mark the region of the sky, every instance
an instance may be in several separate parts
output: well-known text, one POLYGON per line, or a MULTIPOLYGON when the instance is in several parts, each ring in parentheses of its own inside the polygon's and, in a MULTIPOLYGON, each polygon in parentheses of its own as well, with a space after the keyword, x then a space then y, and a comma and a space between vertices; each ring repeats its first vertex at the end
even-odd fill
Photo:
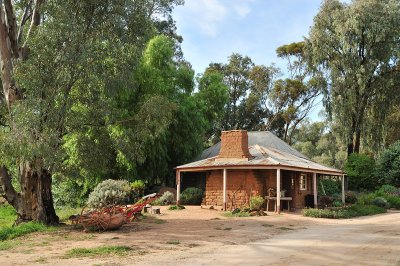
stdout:
MULTIPOLYGON (((177 31, 183 38, 182 49, 185 57, 192 65, 196 73, 203 73, 205 69, 211 62, 220 63, 227 63, 227 57, 233 53, 238 53, 249 56, 255 64, 270 65, 274 63, 284 71, 287 63, 276 56, 276 48, 285 44, 301 41, 307 35, 320 6, 322 0, 185 0, 185 5, 176 7, 173 14, 177 24, 177 31)), ((318 104, 310 116, 313 121, 319 120, 318 115, 323 105, 318 104)))

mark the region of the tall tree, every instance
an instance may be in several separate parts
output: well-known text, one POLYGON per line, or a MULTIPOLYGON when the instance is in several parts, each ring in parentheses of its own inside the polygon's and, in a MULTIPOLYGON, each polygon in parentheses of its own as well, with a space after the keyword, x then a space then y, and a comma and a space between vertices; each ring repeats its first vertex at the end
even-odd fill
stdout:
MULTIPOLYGON (((355 0, 348 4, 337 0, 325 0, 322 5, 314 21, 307 44, 311 58, 311 63, 325 74, 329 85, 325 93, 325 105, 341 126, 340 130, 347 143, 348 154, 360 151, 361 140, 365 131, 367 113, 372 111, 380 114, 375 116, 374 123, 377 127, 382 124, 389 111, 395 97, 392 97, 400 93, 394 91, 398 88, 395 81, 400 72, 398 67, 399 61, 400 37, 400 3, 396 0, 355 0)), ((378 135, 382 132, 377 130, 378 135)))
MULTIPOLYGON (((308 115, 314 106, 315 99, 321 94, 322 89, 325 85, 322 79, 317 76, 311 77, 311 72, 307 65, 305 58, 304 42, 298 42, 278 47, 276 51, 278 56, 279 57, 287 60, 288 79, 280 79, 275 82, 270 94, 271 107, 273 105, 274 118, 281 117, 285 121, 284 134, 283 139, 290 144, 292 143, 292 137, 294 132, 297 127, 308 115)), ((269 122, 272 123, 273 119, 269 122)))
MULTIPOLYGON (((138 136, 147 136, 150 131, 154 137, 167 126, 173 110, 161 96, 145 98, 132 114, 120 106, 116 98, 129 93, 133 86, 132 71, 137 67, 141 53, 145 44, 157 31, 153 20, 158 20, 170 13, 173 6, 182 2, 178 0, 96 1, 59 0, 49 1, 16 1, 6 0, 0 2, 0 45, 1 77, 3 89, 3 121, 0 130, 0 183, 4 190, 7 201, 16 209, 19 221, 35 220, 49 224, 59 222, 54 210, 52 194, 52 174, 64 167, 59 163, 66 159, 72 159, 76 151, 85 151, 89 157, 92 152, 101 151, 101 147, 95 145, 106 140, 123 151, 128 140, 132 140, 131 156, 139 157, 143 155, 143 140, 138 136), (16 179, 20 185, 20 193, 12 184, 12 178, 16 179), (136 123, 135 127, 124 131, 125 123, 136 123), (166 112, 154 112, 156 106, 166 112), (16 13, 20 22, 16 23, 16 13)), ((105 153, 104 160, 109 159, 109 155, 105 153)))

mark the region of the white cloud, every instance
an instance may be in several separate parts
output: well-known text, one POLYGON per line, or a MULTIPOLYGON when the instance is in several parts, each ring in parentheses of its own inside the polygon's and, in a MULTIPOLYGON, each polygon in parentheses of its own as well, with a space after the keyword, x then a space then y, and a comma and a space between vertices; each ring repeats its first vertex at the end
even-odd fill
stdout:
POLYGON ((206 35, 211 36, 216 36, 218 32, 218 27, 220 23, 224 21, 227 16, 228 12, 227 7, 222 4, 220 0, 185 0, 185 6, 189 12, 188 16, 191 16, 191 20, 195 22, 196 26, 206 35))
POLYGON ((253 1, 254 3, 254 0, 238 0, 233 3, 233 8, 235 11, 237 15, 239 15, 240 18, 244 18, 251 12, 251 8, 250 6, 253 1))

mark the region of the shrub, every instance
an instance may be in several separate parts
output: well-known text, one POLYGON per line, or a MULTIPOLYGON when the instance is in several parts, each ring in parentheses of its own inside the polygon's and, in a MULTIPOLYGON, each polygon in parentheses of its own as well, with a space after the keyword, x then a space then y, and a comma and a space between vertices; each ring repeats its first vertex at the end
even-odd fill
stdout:
POLYGON ((96 208, 104 207, 104 206, 116 204, 121 204, 125 203, 129 195, 130 191, 130 187, 128 182, 124 180, 113 180, 109 179, 104 181, 97 185, 95 189, 90 193, 88 202, 89 206, 96 208))
POLYGON ((342 207, 343 205, 344 204, 340 201, 334 201, 332 205, 334 207, 342 207))
POLYGON ((151 205, 160 206, 169 205, 175 202, 175 197, 173 193, 169 191, 165 191, 162 196, 157 199, 151 203, 153 204, 151 205))
POLYGON ((357 198, 354 192, 349 191, 345 193, 345 202, 351 204, 355 204, 357 202, 357 198))
POLYGON ((185 207, 181 205, 172 205, 170 206, 169 206, 168 210, 181 210, 185 209, 185 207))
POLYGON ((357 202, 362 205, 370 205, 372 204, 372 200, 377 196, 373 193, 370 193, 366 194, 362 194, 358 197, 357 202))
POLYGON ((143 196, 144 191, 146 187, 146 185, 144 181, 142 180, 136 180, 131 183, 131 188, 132 190, 136 195, 143 196))
POLYGON ((329 196, 321 196, 319 199, 319 206, 323 207, 323 208, 327 207, 332 206, 333 201, 333 197, 329 196))
POLYGON ((377 197, 373 199, 372 202, 373 205, 383 208, 388 208, 389 206, 389 205, 386 199, 382 197, 377 197))
POLYGON ((348 174, 348 179, 349 189, 354 190, 374 190, 379 183, 379 180, 375 176, 375 161, 367 155, 354 153, 349 156, 344 168, 346 173, 348 174))
POLYGON ((383 185, 377 192, 382 194, 389 195, 398 195, 399 189, 398 189, 394 186, 386 184, 387 185, 383 185))
POLYGON ((264 198, 258 195, 256 196, 252 196, 250 199, 250 209, 255 210, 260 210, 265 201, 264 198))
POLYGON ((390 184, 400 188, 400 140, 399 140, 388 148, 382 152, 377 161, 377 173, 383 183, 390 184))
POLYGON ((183 204, 191 204, 195 205, 197 204, 201 204, 203 197, 203 190, 195 187, 190 187, 186 189, 181 193, 181 200, 183 204))
POLYGON ((398 196, 387 196, 386 199, 388 202, 391 208, 400 209, 400 197, 398 196))
POLYGON ((387 209, 372 205, 364 205, 356 204, 349 207, 345 207, 341 209, 337 210, 321 209, 303 209, 303 215, 309 217, 319 218, 340 219, 346 219, 359 216, 364 216, 377 214, 386 212, 387 209))
POLYGON ((323 195, 332 196, 335 194, 340 194, 341 192, 341 183, 336 180, 329 178, 330 179, 325 179, 321 178, 319 183, 318 184, 318 194, 323 195))

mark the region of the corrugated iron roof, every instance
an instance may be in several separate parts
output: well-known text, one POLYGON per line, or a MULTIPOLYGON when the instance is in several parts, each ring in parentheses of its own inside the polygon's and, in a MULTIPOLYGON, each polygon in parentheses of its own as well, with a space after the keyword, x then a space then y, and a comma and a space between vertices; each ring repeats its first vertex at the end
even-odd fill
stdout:
POLYGON ((293 148, 270 132, 266 131, 262 132, 248 132, 249 147, 249 151, 252 156, 248 161, 244 160, 220 159, 216 160, 219 153, 221 143, 219 143, 203 151, 196 161, 183 165, 177 167, 177 169, 196 169, 200 168, 204 169, 208 168, 231 167, 257 167, 275 167, 300 168, 306 170, 313 170, 317 172, 342 174, 342 171, 313 162, 308 158, 293 148))

